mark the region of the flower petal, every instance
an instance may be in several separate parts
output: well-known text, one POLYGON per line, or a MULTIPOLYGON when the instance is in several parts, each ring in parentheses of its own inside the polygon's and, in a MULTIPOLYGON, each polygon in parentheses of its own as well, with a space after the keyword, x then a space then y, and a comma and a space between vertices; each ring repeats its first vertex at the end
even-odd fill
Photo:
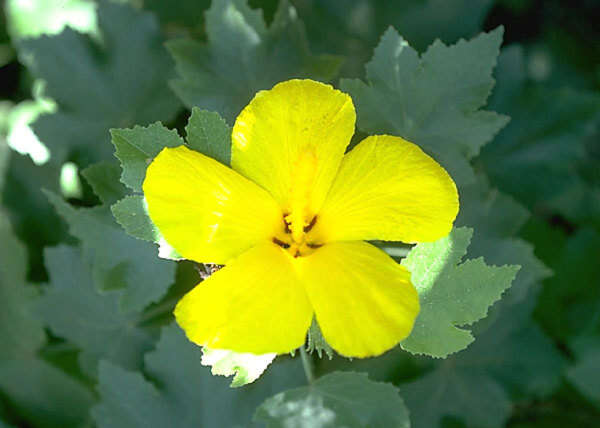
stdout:
POLYGON ((344 157, 338 173, 316 222, 313 234, 323 242, 343 240, 379 240, 401 241, 409 243, 434 241, 449 233, 459 208, 458 195, 454 182, 445 170, 417 146, 399 137, 382 135, 367 137, 344 157))
POLYGON ((248 251, 198 285, 179 302, 175 310, 176 320, 185 331, 190 340, 200 345, 215 349, 226 349, 238 352, 248 352, 256 354, 275 353, 287 353, 303 344, 313 316, 313 312, 305 291, 299 281, 292 265, 293 259, 279 247, 272 243, 263 243, 248 251))
POLYGON ((356 114, 350 97, 328 85, 310 80, 291 80, 277 84, 270 90, 259 92, 237 118, 232 134, 232 167, 270 192, 285 211, 290 212, 297 201, 303 203, 313 216, 322 204, 337 171, 345 150, 354 132, 356 114))
POLYGON ((365 242, 338 242, 324 245, 309 256, 296 259, 301 263, 301 277, 315 312, 316 318, 326 341, 340 354, 350 357, 376 356, 392 348, 410 334, 419 309, 418 295, 410 280, 410 273, 381 250, 365 242))
POLYGON ((200 262, 223 264, 263 240, 270 240, 282 225, 282 213, 274 199, 264 190, 229 168, 198 152, 182 146, 174 148, 164 148, 148 167, 143 187, 150 217, 166 240, 182 257, 200 262))

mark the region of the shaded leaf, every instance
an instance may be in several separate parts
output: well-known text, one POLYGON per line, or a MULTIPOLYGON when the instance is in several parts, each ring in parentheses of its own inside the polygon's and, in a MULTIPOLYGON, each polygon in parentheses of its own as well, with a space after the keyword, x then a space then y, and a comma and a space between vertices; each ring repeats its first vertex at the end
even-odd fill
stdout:
POLYGON ((593 146, 587 147, 587 138, 597 139, 593 132, 598 132, 600 121, 600 96, 592 91, 583 91, 565 87, 557 89, 541 85, 528 84, 526 80, 526 66, 522 50, 518 47, 511 47, 503 52, 499 60, 498 87, 491 101, 494 108, 502 112, 509 112, 514 119, 481 154, 481 161, 493 184, 533 209, 557 212, 573 220, 594 218, 600 214, 600 184, 587 179, 587 168, 597 170, 598 158, 593 152, 593 146))
POLYGON ((206 28, 208 43, 202 43, 187 39, 174 40, 167 44, 172 54, 180 77, 172 82, 172 87, 180 98, 189 108, 196 106, 220 113, 230 124, 258 90, 267 89, 281 81, 296 77, 309 77, 327 82, 336 76, 341 62, 340 58, 327 55, 312 55, 307 43, 303 25, 297 16, 295 9, 285 0, 280 2, 272 24, 267 28, 260 11, 251 9, 245 0, 214 0, 206 14, 206 28))
POLYGON ((297 387, 303 383, 304 376, 298 360, 275 362, 263 376, 255 382, 242 388, 231 389, 226 378, 211 375, 209 369, 200 365, 201 353, 200 348, 188 341, 178 326, 172 325, 164 329, 156 350, 146 355, 146 373, 155 383, 150 382, 140 372, 129 372, 107 362, 100 364, 99 389, 101 401, 92 411, 94 419, 99 428, 162 428, 169 426, 185 428, 210 427, 248 427, 253 410, 268 397, 285 388, 297 387))
POLYGON ((31 315, 31 302, 37 294, 36 290, 26 284, 26 264, 27 260, 25 248, 17 239, 13 233, 5 213, 0 210, 0 302, 2 302, 2 310, 0 310, 0 356, 0 364, 6 360, 25 358, 33 356, 41 346, 45 344, 46 339, 42 324, 31 315))
POLYGON ((82 427, 89 421, 89 410, 94 401, 92 392, 62 371, 44 361, 34 358, 21 358, 0 363, 0 390, 10 398, 12 404, 20 415, 35 427, 48 428, 82 427))
POLYGON ((468 160, 478 154, 481 146, 490 141, 501 128, 506 125, 508 118, 489 111, 482 110, 494 84, 492 74, 502 39, 503 29, 499 28, 489 33, 484 33, 469 41, 462 40, 449 47, 438 41, 434 42, 425 53, 420 55, 391 27, 384 34, 376 49, 372 60, 366 66, 368 85, 357 79, 342 79, 341 86, 343 90, 350 93, 357 108, 359 129, 370 134, 387 134, 398 135, 419 145, 445 167, 459 185, 474 181, 474 175, 468 160))
POLYGON ((396 388, 389 384, 370 381, 365 374, 350 372, 334 372, 318 379, 310 386, 283 392, 268 399, 257 409, 255 419, 266 423, 268 428, 301 427, 309 427, 386 428, 408 428, 410 425, 406 408, 396 388))
POLYGON ((121 308, 126 311, 140 311, 152 302, 156 302, 162 298, 173 281, 175 272, 175 263, 155 259, 155 245, 127 236, 113 218, 108 207, 102 206, 90 208, 74 208, 55 194, 48 192, 47 196, 61 217, 67 222, 71 234, 81 241, 85 258, 91 261, 93 281, 99 290, 122 289, 120 300, 121 308))
POLYGON ((116 161, 103 161, 89 166, 82 171, 82 175, 90 185, 103 204, 112 204, 125 196, 126 192, 126 188, 119 180, 121 173, 121 169, 116 161))
POLYGON ((98 360, 102 358, 129 369, 141 368, 143 353, 150 349, 152 341, 149 334, 136 326, 139 321, 140 314, 125 314, 120 311, 119 304, 120 291, 108 291, 100 293, 94 285, 90 269, 81 258, 80 251, 74 247, 61 246, 47 249, 45 254, 47 266, 51 280, 49 286, 36 303, 36 311, 55 335, 76 344, 82 351, 79 357, 83 369, 90 374, 95 373, 98 360))
POLYGON ((530 292, 526 300, 505 310, 485 332, 466 350, 438 363, 432 371, 409 383, 402 385, 403 396, 410 411, 413 428, 441 428, 443 419, 449 415, 458 418, 470 426, 489 428, 499 428, 504 426, 512 407, 511 396, 543 396, 552 392, 559 384, 565 360, 551 342, 531 320, 531 312, 536 302, 536 292, 530 292))

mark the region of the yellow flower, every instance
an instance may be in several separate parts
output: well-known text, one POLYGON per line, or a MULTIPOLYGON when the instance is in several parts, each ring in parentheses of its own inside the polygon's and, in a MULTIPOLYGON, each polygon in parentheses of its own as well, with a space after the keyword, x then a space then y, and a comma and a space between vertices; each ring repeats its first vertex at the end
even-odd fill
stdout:
POLYGON ((456 186, 445 170, 417 146, 399 137, 384 135, 367 137, 348 153, 344 154, 354 132, 356 116, 351 97, 327 85, 309 80, 290 80, 258 93, 238 117, 232 131, 231 169, 204 155, 183 146, 164 149, 149 166, 143 187, 151 218, 170 245, 188 260, 227 265, 185 295, 174 310, 176 319, 191 341, 206 347, 259 354, 289 352, 302 345, 314 315, 326 340, 337 352, 345 356, 362 357, 378 355, 393 347, 409 335, 419 310, 419 300, 408 271, 366 240, 387 240, 411 243, 435 240, 448 234, 459 209, 456 186))

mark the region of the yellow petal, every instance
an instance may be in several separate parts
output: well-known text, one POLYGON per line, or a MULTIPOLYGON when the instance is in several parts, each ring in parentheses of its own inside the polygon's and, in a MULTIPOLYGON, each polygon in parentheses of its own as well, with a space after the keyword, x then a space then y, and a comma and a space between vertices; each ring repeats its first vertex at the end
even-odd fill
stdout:
POLYGON ((334 178, 346 148, 353 134, 356 116, 351 97, 328 85, 310 80, 290 80, 276 85, 270 90, 259 92, 237 118, 232 134, 232 167, 270 192, 279 203, 285 212, 293 214, 291 220, 299 231, 303 226, 301 222, 308 224, 321 206, 334 178))
POLYGON ((198 285, 179 302, 175 310, 176 320, 185 331, 190 340, 200 345, 215 349, 226 349, 238 352, 248 352, 258 354, 273 353, 287 353, 303 344, 312 319, 313 313, 305 291, 299 282, 292 266, 293 259, 279 247, 272 243, 264 243, 246 252, 198 285))
POLYGON ((419 309, 419 302, 417 293, 410 281, 410 273, 382 251, 364 241, 328 243, 310 255, 296 259, 301 265, 301 277, 315 312, 316 318, 326 341, 340 354, 350 357, 376 356, 392 348, 410 334, 419 309))
POLYGON ((452 179, 444 169, 417 146, 399 137, 382 135, 369 137, 360 143, 344 157, 338 173, 323 207, 318 215, 313 234, 322 242, 345 240, 379 240, 401 241, 409 243, 434 241, 449 234, 459 206, 457 189, 452 179))
POLYGON ((183 146, 175 148, 164 148, 148 167, 143 187, 150 217, 170 245, 185 258, 200 262, 223 264, 262 241, 271 239, 282 226, 282 213, 277 204, 267 192, 231 169, 208 157, 183 146))

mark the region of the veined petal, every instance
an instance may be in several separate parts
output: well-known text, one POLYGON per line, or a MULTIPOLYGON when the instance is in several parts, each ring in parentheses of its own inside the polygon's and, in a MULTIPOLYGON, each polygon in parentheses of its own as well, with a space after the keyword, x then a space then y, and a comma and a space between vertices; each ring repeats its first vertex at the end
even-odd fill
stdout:
POLYGON ((298 223, 301 217, 311 219, 321 206, 334 178, 346 148, 354 132, 356 114, 350 97, 328 85, 310 80, 290 80, 276 85, 270 90, 259 92, 237 118, 232 134, 232 167, 267 190, 278 201, 285 212, 294 214, 298 223))
POLYGON ((175 310, 176 320, 185 331, 190 340, 200 345, 215 349, 226 349, 238 352, 248 352, 258 354, 273 353, 287 353, 303 344, 313 316, 313 312, 305 291, 299 281, 292 265, 293 259, 279 247, 272 243, 263 243, 249 250, 197 286, 180 301, 175 310))
POLYGON ((271 239, 282 223, 282 215, 279 206, 267 192, 231 169, 200 153, 183 146, 173 148, 164 148, 148 167, 143 187, 150 217, 166 240, 182 257, 200 262, 223 264, 262 241, 271 239))
POLYGON ((352 357, 376 356, 392 348, 410 334, 419 309, 418 295, 410 280, 410 273, 381 250, 365 242, 337 242, 324 245, 309 256, 298 258, 302 282, 307 291, 324 338, 341 355, 352 357))
POLYGON ((448 234, 457 215, 459 206, 457 189, 452 179, 444 169, 417 146, 399 137, 382 135, 367 137, 344 157, 338 173, 316 222, 314 233, 323 242, 346 240, 379 240, 401 241, 409 243, 434 241, 448 234))

